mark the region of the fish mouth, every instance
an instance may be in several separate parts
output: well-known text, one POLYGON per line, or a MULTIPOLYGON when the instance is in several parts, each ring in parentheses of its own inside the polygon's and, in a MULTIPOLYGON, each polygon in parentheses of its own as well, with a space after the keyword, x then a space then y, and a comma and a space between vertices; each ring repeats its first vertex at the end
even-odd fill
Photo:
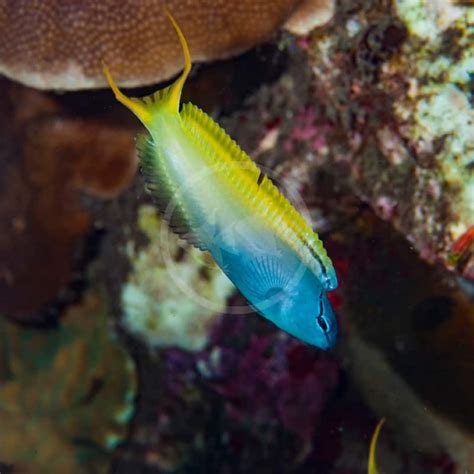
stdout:
POLYGON ((321 348, 324 350, 328 350, 332 349, 336 345, 338 332, 337 329, 336 324, 334 321, 334 326, 331 327, 329 331, 324 332, 325 339, 325 343, 324 347, 321 348))
POLYGON ((325 343, 323 349, 326 350, 333 348, 335 346, 337 338, 337 323, 332 312, 332 308, 330 307, 330 303, 326 300, 327 305, 329 305, 329 310, 326 306, 326 318, 325 315, 325 307, 324 303, 326 295, 325 291, 321 290, 319 297, 319 313, 316 319, 317 323, 322 331, 324 335, 324 339, 325 343))
POLYGON ((324 349, 325 350, 329 350, 334 348, 336 344, 337 337, 335 336, 330 336, 326 334, 326 345, 324 349))

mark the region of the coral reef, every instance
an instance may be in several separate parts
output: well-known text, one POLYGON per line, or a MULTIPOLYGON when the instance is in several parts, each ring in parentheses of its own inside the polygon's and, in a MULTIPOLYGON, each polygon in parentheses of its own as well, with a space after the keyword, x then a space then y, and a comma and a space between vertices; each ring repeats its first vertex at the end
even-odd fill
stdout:
MULTIPOLYGON (((315 35, 308 50, 312 57, 316 101, 324 110, 323 116, 331 121, 338 133, 327 138, 332 156, 341 175, 349 173, 350 186, 384 218, 388 220, 409 239, 423 258, 452 266, 452 246, 474 223, 474 175, 472 170, 474 143, 474 133, 472 101, 472 75, 474 71, 474 7, 449 1, 429 2, 420 1, 391 2, 373 1, 355 5, 351 2, 340 2, 337 18, 325 34, 315 35)), ((472 258, 462 260, 454 269, 468 278, 474 279, 472 258)))
POLYGON ((136 382, 132 362, 124 350, 108 332, 106 302, 102 293, 94 290, 87 294, 82 303, 69 308, 59 327, 44 332, 18 327, 4 319, 0 321, 0 338, 2 350, 0 354, 0 461, 14 467, 15 472, 35 473, 40 472, 106 472, 109 456, 109 450, 117 446, 127 433, 127 424, 132 415, 136 382))
MULTIPOLYGON (((451 473, 469 465, 473 422, 464 415, 472 404, 470 381, 472 377, 472 303, 444 269, 425 265, 393 229, 382 225, 360 205, 359 199, 370 204, 376 213, 403 233, 426 261, 437 261, 470 279, 472 236, 468 194, 472 174, 465 156, 456 155, 460 137, 455 129, 443 142, 423 133, 432 141, 432 155, 415 145, 418 139, 407 121, 416 117, 401 115, 403 98, 411 98, 422 110, 422 95, 409 96, 423 87, 433 87, 435 82, 416 69, 430 45, 413 34, 393 5, 375 1, 362 4, 342 2, 333 22, 323 31, 294 43, 285 36, 281 41, 293 53, 286 70, 276 83, 262 85, 236 112, 222 120, 226 129, 262 164, 274 171, 277 182, 304 195, 315 229, 332 233, 325 240, 338 272, 342 290, 330 296, 341 313, 341 361, 371 407, 391 420, 386 426, 391 442, 380 441, 381 469, 417 473, 451 473), (309 75, 296 45, 305 50, 312 65, 309 75), (447 144, 451 139, 458 142, 453 149, 447 144), (387 390, 401 396, 387 398, 387 390), (453 380, 452 392, 446 380, 453 380), (404 64, 404 54, 412 59, 404 64)), ((347 406, 335 395, 324 404, 324 409, 308 408, 308 423, 291 417, 292 403, 282 412, 285 390, 273 390, 275 380, 280 380, 291 393, 290 354, 302 355, 298 367, 310 367, 309 373, 324 367, 315 387, 308 382, 315 394, 332 369, 304 348, 290 348, 292 342, 273 333, 264 323, 227 315, 216 323, 214 334, 202 353, 192 357, 177 351, 159 352, 159 376, 173 385, 156 395, 158 423, 149 427, 144 420, 147 410, 141 406, 141 433, 131 440, 130 452, 147 454, 143 457, 159 472, 182 471, 206 464, 213 473, 220 468, 249 473, 264 465, 271 472, 278 466, 285 472, 301 472, 317 465, 321 472, 364 472, 354 459, 364 459, 375 417, 362 402, 347 406), (275 365, 274 354, 282 354, 283 365, 275 365)), ((340 380, 328 393, 353 393, 354 387, 345 385, 340 380)), ((457 29, 467 16, 452 19, 457 29)), ((467 95, 466 83, 459 83, 459 90, 467 95)), ((157 392, 145 385, 144 394, 157 392)), ((470 31, 461 31, 464 42, 470 31)))
MULTIPOLYGON (((423 258, 431 262, 436 261, 472 280, 474 266, 470 241, 474 216, 472 190, 473 186, 472 65, 473 7, 442 2, 431 7, 429 2, 373 2, 340 2, 332 22, 322 29, 294 44, 283 38, 293 55, 285 75, 272 87, 264 87, 246 102, 245 106, 225 123, 230 132, 265 165, 279 173, 299 175, 301 192, 314 185, 320 186, 305 199, 319 199, 326 194, 327 179, 346 203, 351 194, 368 203, 380 217, 387 220, 411 242, 423 258), (297 46, 306 53, 306 59, 298 59, 297 46), (243 133, 240 123, 245 123, 248 129, 243 133), (313 178, 326 175, 322 183, 313 178), (313 77, 308 76, 307 61, 313 77), (418 24, 416 18, 428 19, 418 24)), ((330 200, 325 218, 333 219, 342 202, 330 200)))
MULTIPOLYGON (((147 469, 153 472, 251 472, 257 469, 300 473, 318 465, 318 473, 365 473, 368 444, 377 417, 358 398, 335 359, 306 346, 283 334, 262 318, 252 315, 243 316, 229 315, 214 317, 203 350, 192 353, 177 349, 158 348, 138 353, 141 361, 141 398, 131 437, 114 467, 114 472, 127 472, 147 469)), ((409 285, 417 279, 434 281, 443 276, 439 291, 450 281, 447 274, 421 263, 400 237, 392 237, 389 229, 365 212, 351 229, 333 232, 325 238, 341 279, 341 291, 333 297, 335 308, 342 312, 342 362, 352 370, 363 354, 352 355, 357 318, 366 315, 369 328, 374 326, 373 313, 391 309, 393 324, 387 324, 387 331, 392 331, 398 317, 403 313, 408 323, 412 318, 411 312, 403 312, 403 304, 413 305, 413 312, 432 294, 428 291, 417 298, 417 286, 411 285, 412 303, 398 297, 400 305, 392 309, 394 296, 386 295, 387 290, 407 292, 398 280, 392 289, 390 271, 387 275, 386 264, 394 259, 395 273, 409 285), (409 277, 406 273, 411 267, 422 268, 409 277), (366 253, 376 250, 383 254, 375 256, 366 253), (380 262, 380 272, 376 272, 376 264, 366 262, 380 262), (407 251, 409 257, 399 260, 407 251)), ((459 456, 449 443, 426 442, 426 432, 422 430, 410 435, 407 447, 403 424, 424 426, 417 417, 400 422, 396 412, 387 411, 369 395, 366 400, 382 414, 388 415, 389 420, 379 444, 380 465, 387 472, 394 470, 410 473, 452 473, 455 465, 446 452, 459 462, 459 456), (412 452, 416 445, 422 454, 412 452)), ((421 403, 441 403, 441 408, 423 409, 431 424, 441 412, 451 421, 445 423, 446 432, 456 430, 456 415, 449 408, 449 398, 433 399, 434 387, 439 381, 433 380, 421 403)), ((456 364, 469 358, 452 353, 416 355, 409 351, 405 356, 405 367, 413 366, 410 357, 420 358, 420 372, 440 359, 452 360, 447 371, 455 370, 456 364)), ((365 376, 363 394, 378 393, 372 384, 376 383, 383 388, 395 370, 390 364, 383 380, 374 376, 379 372, 364 369, 374 367, 366 361, 359 365, 365 376)), ((155 214, 149 207, 139 208, 140 220, 152 220, 140 225, 158 239, 159 229, 155 214)), ((461 306, 455 312, 461 317, 469 307, 464 296, 458 295, 461 306)), ((420 309, 420 326, 431 319, 430 313, 420 309)), ((407 343, 400 339, 400 332, 394 332, 392 346, 407 343)), ((242 297, 236 296, 229 302, 230 307, 242 304, 242 297)), ((451 340, 437 347, 454 347, 455 334, 451 340)), ((460 371, 458 380, 460 388, 467 373, 460 371)), ((139 247, 150 252, 148 241, 139 247)), ((350 206, 348 217, 354 222, 350 206)), ((463 404, 470 402, 467 393, 463 404)), ((423 329, 416 337, 426 335, 423 329)), ((383 325, 377 332, 383 334, 383 325)))
MULTIPOLYGON (((300 5, 318 5, 326 26, 300 39, 283 33, 274 45, 235 61, 201 68, 185 93, 211 113, 223 113, 220 122, 289 195, 302 194, 311 223, 321 235, 337 270, 341 288, 329 294, 342 327, 337 351, 325 354, 295 341, 256 314, 234 315, 231 308, 247 304, 218 270, 202 254, 175 238, 158 218, 136 170, 132 128, 108 92, 71 93, 58 96, 39 93, 2 80, 3 97, 0 103, 0 224, 0 313, 23 322, 35 321, 39 330, 0 320, 0 472, 12 466, 22 472, 107 472, 113 459, 112 473, 269 472, 335 474, 365 474, 370 436, 380 416, 388 418, 379 441, 377 458, 381 471, 414 474, 453 474, 473 467, 473 293, 474 245, 472 151, 473 8, 469 2, 382 0, 330 2, 307 0, 300 5), (77 259, 93 227, 102 231, 93 259, 82 263, 81 277, 86 283, 73 302, 67 297, 56 318, 45 318, 43 311, 70 288, 77 259), (135 417, 131 420, 136 379, 129 357, 110 331, 115 325, 137 366, 139 385, 135 417)), ((169 76, 182 64, 175 37, 168 25, 162 43, 174 58, 163 71, 169 76)), ((124 61, 113 63, 116 53, 110 56, 111 66, 136 74, 141 65, 124 61)), ((259 42, 285 20, 283 13, 261 29, 259 42)), ((192 45, 191 16, 175 12, 192 45)), ((101 86, 99 75, 94 82, 73 87, 101 86)), ((6 9, 0 5, 0 26, 6 9)), ((165 22, 161 15, 148 21, 165 22)), ((204 9, 194 24, 202 22, 204 9)))
MULTIPOLYGON (((143 382, 141 389, 146 402, 138 405, 135 427, 125 459, 113 468, 120 472, 136 471, 144 464, 156 472, 252 472, 259 466, 266 472, 274 472, 281 465, 289 466, 287 473, 302 467, 313 450, 313 439, 319 428, 324 411, 339 381, 338 366, 334 359, 293 339, 277 330, 268 322, 256 315, 225 315, 211 327, 209 343, 205 350, 194 354, 176 349, 161 349, 142 369, 148 376, 143 382)), ((239 299, 232 304, 242 303, 239 299)))
POLYGON ((139 3, 127 3, 109 0, 98 3, 91 1, 72 1, 66 6, 59 0, 46 1, 32 9, 27 0, 8 1, 2 0, 0 4, 0 72, 13 79, 30 86, 45 89, 63 89, 72 90, 104 87, 106 83, 102 70, 102 60, 108 63, 119 84, 125 86, 147 85, 169 78, 181 68, 182 60, 177 39, 164 14, 165 7, 173 13, 186 35, 195 61, 207 61, 234 55, 265 40, 287 20, 289 28, 294 31, 303 32, 330 19, 333 11, 333 0, 243 0, 227 2, 196 0, 191 3, 177 0, 146 0, 139 3), (297 13, 301 5, 302 13, 297 13))
POLYGON ((3 95, 0 104, 0 131, 2 146, 0 153, 2 168, 0 192, 0 313, 22 320, 39 318, 38 310, 55 299, 72 279, 74 256, 92 224, 92 217, 81 204, 82 193, 102 199, 109 199, 118 195, 134 177, 137 165, 133 141, 133 134, 129 129, 108 124, 93 118, 83 118, 69 114, 63 105, 51 97, 2 80, 3 95))
POLYGON ((149 238, 149 243, 137 251, 133 240, 127 244, 128 257, 133 267, 123 287, 121 298, 123 313, 122 324, 127 331, 140 338, 151 347, 170 347, 174 346, 191 351, 201 350, 207 343, 209 329, 216 318, 225 310, 228 297, 233 293, 234 287, 228 279, 217 267, 208 256, 181 240, 171 232, 166 224, 160 220, 154 207, 144 205, 138 209, 138 228, 149 238))

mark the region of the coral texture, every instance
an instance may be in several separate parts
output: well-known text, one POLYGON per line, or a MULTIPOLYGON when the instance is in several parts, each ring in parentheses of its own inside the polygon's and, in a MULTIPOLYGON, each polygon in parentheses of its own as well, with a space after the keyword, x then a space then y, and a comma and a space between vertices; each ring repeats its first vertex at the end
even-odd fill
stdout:
POLYGON ((315 36, 309 49, 312 59, 317 102, 326 108, 324 114, 336 125, 337 135, 328 139, 331 153, 341 172, 349 173, 351 186, 362 199, 370 203, 380 216, 388 220, 407 237, 425 259, 441 261, 470 279, 474 278, 472 255, 462 258, 453 254, 453 244, 467 232, 474 222, 474 114, 472 104, 472 76, 474 72, 474 7, 449 1, 429 2, 420 0, 391 2, 374 1, 361 3, 341 2, 337 17, 325 35, 315 36))
MULTIPOLYGON (((106 83, 102 70, 102 60, 108 63, 119 85, 128 86, 151 84, 168 78, 178 71, 182 64, 182 57, 176 36, 164 14, 165 6, 172 12, 185 33, 195 60, 204 61, 231 56, 263 41, 276 31, 299 5, 303 4, 305 17, 310 17, 310 27, 328 21, 332 12, 332 1, 272 0, 204 1, 185 2, 178 0, 148 0, 137 2, 109 0, 100 2, 90 1, 73 1, 66 4, 59 0, 43 1, 32 8, 28 0, 13 1, 1 0, 0 5, 0 72, 29 86, 48 89, 85 89, 104 87, 106 83)), ((299 16, 289 23, 294 30, 309 28, 299 16)))
POLYGON ((2 350, 0 354, 0 416, 2 427, 0 431, 0 461, 13 466, 15 471, 32 473, 43 472, 105 472, 108 460, 108 450, 114 448, 126 436, 128 422, 133 414, 133 405, 136 382, 131 359, 108 332, 106 303, 99 291, 93 291, 86 295, 84 302, 69 308, 60 326, 45 332, 19 327, 5 320, 1 321, 0 339, 2 350))
POLYGON ((92 219, 80 203, 83 193, 102 199, 109 199, 118 195, 129 183, 136 173, 137 164, 132 131, 89 118, 80 118, 69 115, 57 101, 43 94, 5 81, 1 82, 3 96, 0 106, 0 134, 2 145, 0 152, 2 171, 0 178, 0 313, 19 319, 38 319, 38 311, 53 300, 72 279, 74 253, 91 227, 92 219))

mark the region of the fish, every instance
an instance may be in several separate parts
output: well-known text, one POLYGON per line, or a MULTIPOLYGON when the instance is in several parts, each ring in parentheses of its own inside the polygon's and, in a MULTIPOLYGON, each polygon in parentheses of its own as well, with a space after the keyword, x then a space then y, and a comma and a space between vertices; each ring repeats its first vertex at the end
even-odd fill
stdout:
POLYGON ((386 419, 382 418, 378 423, 373 433, 370 445, 368 463, 368 474, 378 474, 376 463, 376 447, 378 438, 382 427, 386 419))
POLYGON ((326 293, 338 287, 336 273, 322 242, 303 217, 258 166, 214 120, 191 102, 181 105, 181 94, 192 67, 191 55, 184 34, 171 13, 166 9, 166 14, 178 37, 184 57, 184 70, 172 84, 148 96, 137 98, 127 97, 117 86, 107 65, 103 63, 104 73, 115 98, 137 116, 148 132, 137 139, 137 148, 147 189, 151 194, 159 211, 174 232, 189 243, 202 250, 209 252, 216 263, 239 290, 255 310, 282 330, 306 343, 325 350, 334 346, 337 336, 337 321, 326 293))

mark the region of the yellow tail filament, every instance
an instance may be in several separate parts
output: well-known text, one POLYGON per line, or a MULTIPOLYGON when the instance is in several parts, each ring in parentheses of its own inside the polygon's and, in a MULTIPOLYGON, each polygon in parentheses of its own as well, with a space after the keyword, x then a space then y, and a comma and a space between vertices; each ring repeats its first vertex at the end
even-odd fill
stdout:
POLYGON ((133 99, 126 96, 122 93, 113 79, 109 69, 105 63, 103 63, 103 71, 107 79, 107 81, 115 96, 118 101, 128 108, 142 121, 144 125, 150 124, 152 117, 151 113, 147 109, 145 105, 139 100, 133 99))
MULTIPOLYGON (((174 111, 178 112, 182 89, 191 69, 192 65, 190 53, 187 42, 183 33, 176 21, 168 9, 164 9, 166 14, 177 34, 182 48, 184 59, 184 68, 182 73, 178 79, 170 86, 166 100, 166 104, 174 111)), ((130 98, 121 92, 114 80, 107 65, 103 63, 103 71, 106 77, 107 81, 117 100, 132 111, 142 122, 146 126, 150 125, 152 120, 152 112, 147 104, 140 99, 130 98)))
POLYGON ((183 71, 181 75, 175 82, 171 87, 170 92, 170 98, 169 96, 170 103, 178 109, 181 96, 182 89, 191 69, 192 65, 190 53, 187 42, 183 33, 176 21, 167 8, 165 10, 167 16, 175 30, 178 36, 181 45, 184 58, 184 67, 183 71))
POLYGON ((376 449, 377 442, 381 428, 385 421, 385 418, 382 418, 377 425, 374 432, 371 440, 369 453, 368 464, 368 474, 379 474, 376 466, 376 461, 375 457, 376 449))

